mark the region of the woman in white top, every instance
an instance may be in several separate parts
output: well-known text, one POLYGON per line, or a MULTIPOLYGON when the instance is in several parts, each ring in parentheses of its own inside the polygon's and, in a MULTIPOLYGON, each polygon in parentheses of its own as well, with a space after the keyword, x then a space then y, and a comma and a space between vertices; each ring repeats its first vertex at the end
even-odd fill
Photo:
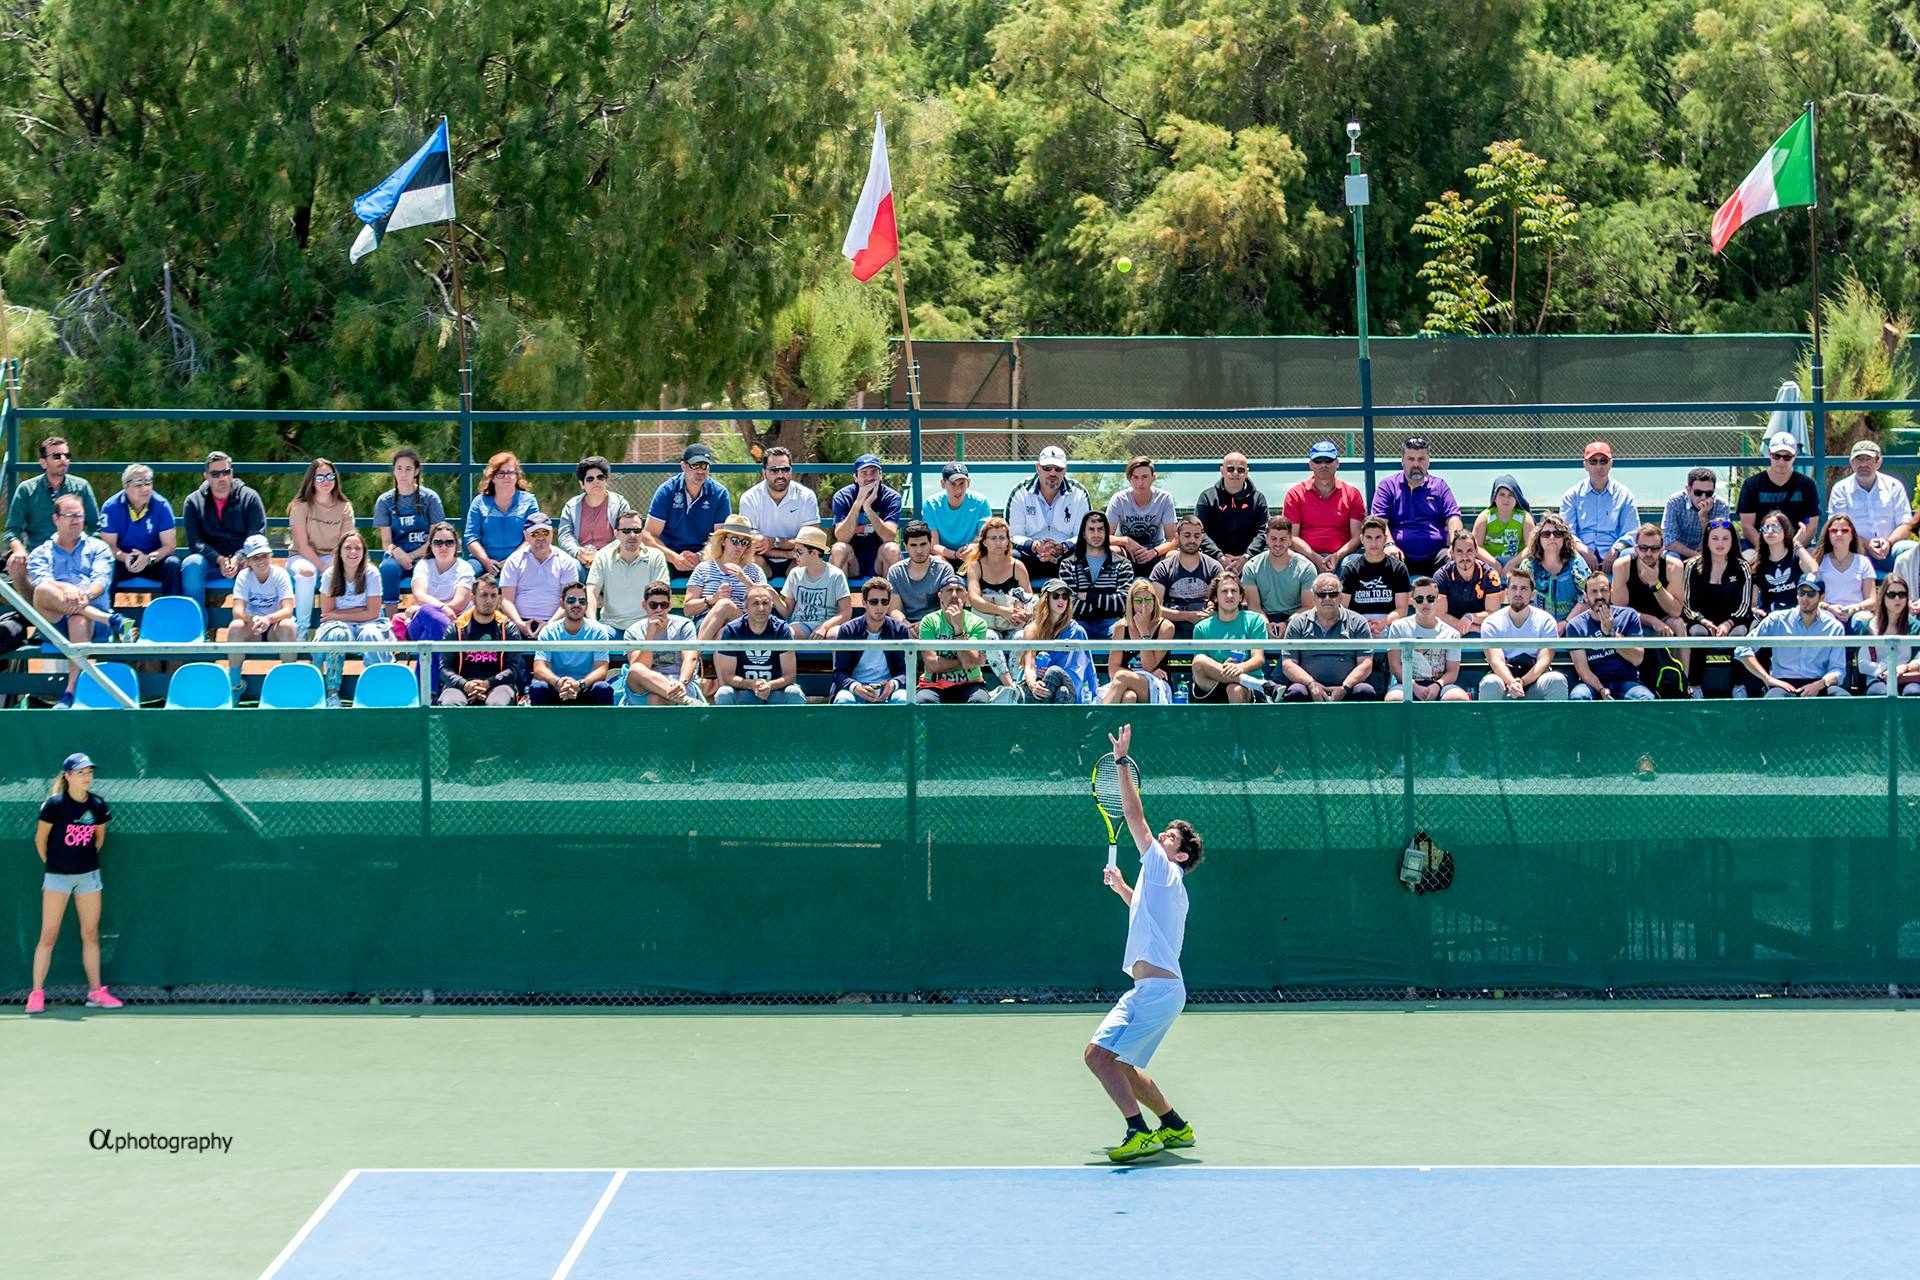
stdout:
POLYGON ((1861 550, 1856 527, 1846 514, 1834 514, 1828 520, 1821 535, 1818 571, 1825 585, 1824 608, 1846 626, 1855 614, 1871 612, 1877 576, 1868 557, 1861 550))
POLYGON ((472 602, 475 578, 471 564, 459 554, 459 534, 449 522, 441 521, 430 526, 423 554, 415 561, 410 588, 415 607, 396 618, 394 629, 395 637, 422 641, 444 639, 472 602))
MULTIPOLYGON (((1890 681, 1897 681, 1899 696, 1920 695, 1920 661, 1915 658, 1916 644, 1908 642, 1868 644, 1860 650, 1859 667, 1867 682, 1865 691, 1871 697, 1890 693, 1890 681)), ((1920 632, 1911 610, 1911 594, 1907 583, 1897 575, 1890 575, 1880 586, 1871 612, 1856 615, 1851 630, 1858 635, 1911 637, 1920 632)))
MULTIPOLYGON (((380 576, 369 560, 364 537, 355 529, 341 540, 321 593, 321 621, 314 634, 314 641, 323 642, 362 640, 372 642, 393 641, 393 631, 382 609, 380 576)), ((340 706, 339 692, 346 655, 335 651, 321 656, 320 664, 326 685, 328 706, 340 706)), ((387 661, 392 655, 386 652, 368 652, 361 656, 364 663, 387 661)))

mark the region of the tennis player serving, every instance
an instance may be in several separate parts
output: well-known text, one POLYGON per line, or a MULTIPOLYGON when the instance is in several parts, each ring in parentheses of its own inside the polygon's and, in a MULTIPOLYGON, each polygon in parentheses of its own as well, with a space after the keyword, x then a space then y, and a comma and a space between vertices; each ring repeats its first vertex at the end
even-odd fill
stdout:
MULTIPOLYGON (((1109 867, 1104 873, 1105 883, 1129 905, 1129 925, 1123 967, 1135 984, 1105 1017, 1085 1051, 1084 1060, 1123 1115, 1128 1129, 1123 1143, 1106 1151, 1111 1162, 1125 1163, 1168 1149, 1194 1146, 1194 1130, 1171 1106, 1144 1069, 1184 1006, 1187 994, 1179 964, 1188 906, 1184 877, 1202 860, 1202 841, 1189 822, 1174 819, 1157 838, 1146 821, 1132 767, 1120 768, 1122 811, 1142 860, 1136 884, 1130 888, 1121 870, 1109 867), (1158 1129, 1148 1127, 1143 1108, 1161 1117, 1158 1129)), ((1131 728, 1123 725, 1110 739, 1115 758, 1127 763, 1131 728)))

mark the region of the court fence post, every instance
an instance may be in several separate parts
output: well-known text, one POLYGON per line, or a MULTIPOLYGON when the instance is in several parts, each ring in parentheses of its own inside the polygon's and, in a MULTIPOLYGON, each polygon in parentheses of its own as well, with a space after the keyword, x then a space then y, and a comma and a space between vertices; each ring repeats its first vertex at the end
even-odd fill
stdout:
POLYGON ((473 473, 475 463, 472 412, 469 401, 463 396, 458 410, 460 511, 462 519, 474 496, 473 473))
POLYGON ((420 737, 420 823, 422 838, 431 841, 433 834, 432 805, 432 776, 434 719, 432 711, 430 664, 433 656, 422 642, 416 649, 420 689, 419 710, 422 726, 420 737))

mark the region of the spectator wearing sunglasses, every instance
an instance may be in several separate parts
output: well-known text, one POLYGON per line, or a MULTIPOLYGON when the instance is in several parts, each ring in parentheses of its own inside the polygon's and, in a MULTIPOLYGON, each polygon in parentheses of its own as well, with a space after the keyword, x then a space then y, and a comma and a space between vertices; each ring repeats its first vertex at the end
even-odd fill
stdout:
MULTIPOLYGON (((1470 694, 1457 684, 1462 651, 1445 648, 1403 650, 1397 647, 1387 651, 1391 679, 1384 701, 1399 701, 1409 698, 1420 701, 1471 701, 1470 694)), ((1443 594, 1433 578, 1424 575, 1413 580, 1411 587, 1412 614, 1395 619, 1384 634, 1389 640, 1451 640, 1460 638, 1460 632, 1439 614, 1443 594)), ((1471 535, 1463 531, 1461 536, 1471 542, 1471 535)))
POLYGON ((709 445, 696 441, 683 448, 679 474, 663 483, 650 500, 645 537, 649 544, 662 551, 672 569, 682 572, 694 571, 714 529, 732 514, 731 494, 709 474, 715 457, 709 445))
POLYGON ((1227 573, 1238 577, 1250 550, 1261 536, 1268 518, 1268 500, 1251 481, 1249 461, 1243 453, 1232 452, 1224 456, 1220 464, 1220 480, 1199 495, 1194 508, 1211 545, 1227 573))
POLYGON ((1818 491, 1812 479, 1794 470, 1798 446, 1791 432, 1777 431, 1768 438, 1768 468, 1747 478, 1741 487, 1736 506, 1745 540, 1751 546, 1760 546, 1759 522, 1774 511, 1782 511, 1791 523, 1793 545, 1803 547, 1810 543, 1819 520, 1820 502, 1818 491))
POLYGON ((618 633, 646 620, 646 591, 651 584, 669 582, 669 569, 663 552, 645 542, 644 516, 630 507, 621 513, 616 523, 616 541, 598 550, 587 573, 589 616, 596 617, 618 633))
POLYGON ((767 449, 762 460, 762 479, 742 496, 738 513, 759 533, 752 552, 771 580, 790 572, 801 555, 794 541, 804 528, 820 529, 821 512, 817 493, 796 479, 790 450, 777 446, 767 449))
MULTIPOLYGON (((1804 648, 1775 648, 1758 643, 1737 647, 1734 656, 1765 689, 1765 697, 1847 696, 1845 685, 1846 655, 1841 643, 1847 631, 1824 607, 1824 584, 1817 574, 1805 574, 1796 585, 1796 607, 1770 612, 1748 637, 1756 643, 1772 636, 1829 638, 1834 642, 1830 647, 1804 648), (1763 666, 1758 653, 1763 647, 1769 650, 1770 663, 1763 666)), ((1734 697, 1746 696, 1745 688, 1736 688, 1734 697)))
MULTIPOLYGON (((607 650, 554 649, 534 651, 529 699, 535 705, 612 705, 613 687, 607 678, 611 664, 611 655, 607 650)), ((537 638, 541 641, 614 641, 615 635, 608 626, 587 616, 588 598, 586 587, 577 583, 566 587, 561 596, 562 612, 543 625, 537 638)))
POLYGON ((798 529, 792 548, 797 563, 787 572, 775 609, 788 623, 797 638, 806 639, 832 635, 835 628, 849 620, 852 615, 852 596, 844 572, 830 563, 831 539, 817 524, 798 529))
POLYGON ((302 640, 309 634, 312 607, 320 584, 334 562, 335 552, 347 533, 355 528, 355 507, 341 492, 337 467, 324 457, 310 461, 297 492, 288 509, 290 555, 288 568, 296 590, 295 629, 302 640))
POLYGON ((163 594, 181 593, 180 561, 174 557, 178 536, 174 512, 165 497, 155 493, 152 468, 135 462, 123 470, 123 490, 106 500, 100 510, 98 536, 112 550, 114 560, 113 589, 117 591, 130 579, 158 580, 163 594))
POLYGON ((1463 531, 1454 535, 1450 545, 1448 559, 1438 567, 1432 577, 1442 597, 1438 617, 1462 636, 1478 635, 1486 618, 1506 603, 1506 588, 1502 573, 1483 554, 1474 533, 1463 531))
POLYGON ((1359 548, 1359 523, 1368 515, 1367 501, 1356 487, 1338 478, 1340 459, 1337 446, 1330 440, 1321 440, 1309 447, 1307 458, 1311 477, 1292 485, 1283 495, 1282 514, 1293 523, 1301 553, 1311 561, 1316 572, 1337 572, 1342 559, 1359 548))
POLYGON ((664 578, 647 584, 643 589, 643 617, 625 629, 623 638, 630 643, 647 643, 647 648, 636 648, 629 652, 625 677, 620 686, 620 701, 627 706, 683 706, 704 705, 705 701, 698 677, 700 662, 698 650, 673 648, 675 643, 696 641, 697 629, 689 619, 672 613, 672 587, 664 578))
POLYGON ((1561 497, 1560 514, 1573 535, 1573 550, 1586 561, 1589 569, 1606 573, 1633 541, 1639 522, 1637 502, 1629 488, 1612 474, 1613 452, 1610 443, 1599 439, 1588 444, 1582 455, 1586 477, 1568 488, 1561 497))
POLYGON ((836 650, 833 657, 834 675, 830 701, 837 705, 872 705, 899 704, 913 701, 907 687, 904 651, 881 647, 875 642, 913 639, 914 632, 892 615, 894 594, 885 579, 873 578, 864 585, 861 595, 863 609, 838 625, 835 637, 860 643, 858 648, 836 650))
POLYGON ((207 588, 229 589, 242 567, 241 550, 251 536, 265 533, 266 513, 260 495, 237 478, 230 455, 216 450, 207 456, 203 483, 186 499, 184 514, 186 559, 182 562, 182 593, 204 606, 207 588))
POLYGON ((1871 613, 1855 615, 1851 630, 1857 636, 1900 637, 1898 641, 1877 640, 1859 650, 1859 665, 1867 696, 1887 695, 1897 683, 1899 696, 1920 695, 1920 659, 1916 659, 1916 646, 1907 638, 1920 635, 1920 622, 1912 614, 1910 587, 1899 577, 1890 577, 1880 584, 1871 613))
POLYGON ((440 495, 421 483, 422 461, 419 453, 409 446, 394 452, 390 465, 392 485, 376 498, 371 520, 381 545, 382 557, 378 567, 382 579, 383 601, 389 613, 397 612, 401 587, 413 574, 417 565, 426 558, 431 528, 447 519, 440 495))
POLYGON ((1049 446, 1040 451, 1034 476, 1018 485, 1009 496, 1005 514, 1012 535, 1014 548, 1034 578, 1054 577, 1062 560, 1070 553, 1090 503, 1085 488, 1067 476, 1067 457, 1059 446, 1049 446))
POLYGON ((705 547, 704 557, 689 576, 681 612, 701 625, 702 637, 711 639, 724 626, 744 615, 747 595, 753 586, 766 585, 766 576, 751 555, 758 531, 742 516, 733 514, 714 528, 705 547))
POLYGON ((556 529, 556 542, 560 551, 578 561, 584 574, 589 570, 600 549, 617 544, 620 520, 631 508, 626 498, 611 489, 611 465, 605 457, 590 454, 576 465, 576 479, 582 490, 564 504, 556 529))
POLYGON ((1373 682, 1375 654, 1363 651, 1315 649, 1314 640, 1365 640, 1373 638, 1366 619, 1341 605, 1342 580, 1329 572, 1316 577, 1311 592, 1315 607, 1297 612, 1288 621, 1281 667, 1285 685, 1281 695, 1288 702, 1308 701, 1377 700, 1380 696, 1373 682))
POLYGON ((526 519, 526 544, 506 558, 500 572, 504 609, 529 633, 537 636, 546 622, 560 613, 565 591, 580 581, 578 561, 560 553, 554 545, 551 516, 537 510, 526 519))
POLYGON ((1717 476, 1711 467, 1697 467, 1690 471, 1682 488, 1667 500, 1662 516, 1661 529, 1665 550, 1685 561, 1701 552, 1706 524, 1716 520, 1731 520, 1734 514, 1724 501, 1717 496, 1717 476))
MULTIPOLYGON (((82 535, 91 535, 99 526, 99 509, 90 482, 71 474, 72 450, 68 440, 54 435, 39 442, 40 474, 18 482, 7 509, 5 529, 8 573, 15 588, 24 595, 32 594, 26 568, 30 552, 52 539, 56 531, 55 502, 63 496, 75 496, 83 503, 82 535)), ((236 557, 243 533, 225 554, 236 557)))
POLYGON ((414 560, 410 589, 415 604, 406 616, 403 637, 416 640, 429 640, 443 638, 472 601, 475 576, 469 563, 459 555, 459 536, 451 524, 443 520, 434 524, 427 532, 422 554, 414 560))
POLYGON ((1583 605, 1586 582, 1590 572, 1586 560, 1574 552, 1571 532, 1558 512, 1543 515, 1537 526, 1534 538, 1525 555, 1511 566, 1515 571, 1524 566, 1529 570, 1539 604, 1557 623, 1563 624, 1583 605))

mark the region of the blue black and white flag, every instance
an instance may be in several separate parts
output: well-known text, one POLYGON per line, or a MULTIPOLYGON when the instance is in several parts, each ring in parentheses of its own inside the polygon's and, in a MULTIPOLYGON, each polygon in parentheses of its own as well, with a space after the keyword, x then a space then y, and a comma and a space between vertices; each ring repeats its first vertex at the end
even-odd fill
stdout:
POLYGON ((350 260, 356 262, 376 248, 387 232, 454 218, 454 202, 447 123, 444 117, 434 133, 409 160, 380 184, 354 201, 354 212, 366 224, 350 250, 350 260))

